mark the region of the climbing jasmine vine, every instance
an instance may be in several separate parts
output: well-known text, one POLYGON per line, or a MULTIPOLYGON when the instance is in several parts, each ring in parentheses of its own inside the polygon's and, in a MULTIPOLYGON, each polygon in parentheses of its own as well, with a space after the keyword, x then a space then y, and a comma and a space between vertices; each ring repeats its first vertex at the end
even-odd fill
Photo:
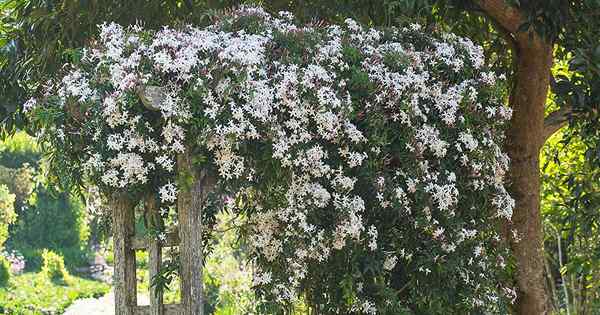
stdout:
POLYGON ((63 77, 48 87, 45 97, 28 102, 29 115, 45 127, 39 136, 53 145, 69 164, 65 171, 81 174, 104 191, 151 192, 160 202, 160 215, 167 217, 183 187, 178 187, 177 156, 189 150, 203 158, 195 165, 216 173, 221 194, 228 196, 230 209, 244 214, 240 232, 248 246, 256 270, 253 282, 257 293, 272 307, 289 305, 304 296, 325 313, 396 314, 407 306, 427 307, 441 302, 458 312, 501 313, 514 296, 514 290, 500 280, 506 265, 506 251, 495 227, 510 220, 514 203, 504 187, 504 177, 510 161, 501 148, 504 125, 510 118, 510 109, 503 106, 497 77, 485 68, 482 50, 468 39, 451 34, 425 34, 417 24, 406 28, 371 29, 349 19, 340 25, 318 26, 296 24, 288 12, 274 17, 257 7, 239 7, 203 29, 191 26, 154 31, 108 23, 101 25, 99 38, 65 69, 63 77))

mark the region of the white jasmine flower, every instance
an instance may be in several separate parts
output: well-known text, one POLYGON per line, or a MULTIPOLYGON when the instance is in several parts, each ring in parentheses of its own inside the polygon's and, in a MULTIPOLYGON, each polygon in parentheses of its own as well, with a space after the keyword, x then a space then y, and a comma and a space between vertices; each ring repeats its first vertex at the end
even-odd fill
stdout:
POLYGON ((159 189, 159 197, 162 203, 172 203, 176 201, 177 197, 177 190, 176 186, 169 182, 163 186, 159 189))

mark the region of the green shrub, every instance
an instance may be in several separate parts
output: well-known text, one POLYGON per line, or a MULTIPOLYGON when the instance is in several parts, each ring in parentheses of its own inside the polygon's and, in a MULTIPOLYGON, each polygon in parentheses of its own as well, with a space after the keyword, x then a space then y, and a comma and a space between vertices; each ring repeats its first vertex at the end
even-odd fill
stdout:
MULTIPOLYGON (((55 189, 46 184, 47 176, 38 176, 45 167, 41 159, 40 150, 35 139, 24 133, 20 132, 0 143, 0 185, 6 185, 10 193, 15 195, 14 209, 18 216, 17 220, 8 231, 8 246, 19 250, 27 259, 27 270, 39 270, 42 264, 41 249, 48 248, 62 255, 69 268, 80 266, 88 263, 86 247, 90 232, 83 203, 77 197, 72 197, 70 193, 55 189)), ((0 242, 2 233, 0 223, 0 242)))
POLYGON ((0 288, 5 287, 7 286, 10 278, 10 264, 8 260, 3 256, 0 255, 0 288))
POLYGON ((70 276, 64 265, 64 261, 63 257, 56 253, 52 251, 48 250, 44 250, 42 254, 43 264, 42 268, 42 272, 47 275, 49 279, 55 282, 67 282, 70 276))
POLYGON ((8 226, 14 222, 16 218, 16 215, 14 211, 14 207, 15 195, 9 193, 8 188, 4 185, 0 185, 0 250, 2 250, 4 243, 8 237, 8 226))
POLYGON ((0 185, 5 185, 10 193, 15 195, 15 208, 18 212, 26 203, 34 189, 34 169, 27 165, 17 169, 5 167, 0 164, 0 185))
POLYGON ((90 248, 73 246, 75 247, 60 248, 56 251, 64 257, 65 264, 68 270, 72 271, 76 269, 75 268, 88 265, 89 263, 90 257, 93 257, 93 252, 90 248))
MULTIPOLYGON (((40 185, 36 190, 36 194, 32 199, 32 205, 20 214, 17 226, 11 236, 10 245, 24 252, 47 248, 59 253, 64 256, 67 264, 70 268, 87 263, 87 256, 86 247, 89 234, 89 228, 86 223, 85 208, 80 200, 63 192, 54 192, 40 185)), ((31 262, 28 266, 29 271, 34 266, 31 262)))

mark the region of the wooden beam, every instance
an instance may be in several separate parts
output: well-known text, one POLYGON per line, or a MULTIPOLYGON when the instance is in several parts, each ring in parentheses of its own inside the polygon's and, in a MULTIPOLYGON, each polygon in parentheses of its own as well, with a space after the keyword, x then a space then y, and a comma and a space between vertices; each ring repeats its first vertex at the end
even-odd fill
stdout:
MULTIPOLYGON (((148 236, 135 236, 131 238, 131 248, 134 250, 147 250, 149 246, 149 243, 153 241, 153 238, 148 236)), ((166 233, 166 237, 165 241, 162 241, 161 244, 162 247, 169 247, 178 246, 180 241, 178 231, 174 229, 174 231, 166 233)))
MULTIPOLYGON (((168 305, 164 305, 164 315, 179 315, 183 314, 183 309, 181 304, 166 304, 168 305)), ((151 306, 149 305, 144 305, 140 306, 136 306, 135 308, 134 315, 152 315, 151 310, 151 306)))
POLYGON ((135 232, 134 203, 127 194, 116 193, 111 196, 111 205, 113 221, 114 263, 114 278, 115 314, 124 315, 134 315, 134 308, 137 304, 136 269, 135 251, 131 247, 130 243, 131 237, 135 232))

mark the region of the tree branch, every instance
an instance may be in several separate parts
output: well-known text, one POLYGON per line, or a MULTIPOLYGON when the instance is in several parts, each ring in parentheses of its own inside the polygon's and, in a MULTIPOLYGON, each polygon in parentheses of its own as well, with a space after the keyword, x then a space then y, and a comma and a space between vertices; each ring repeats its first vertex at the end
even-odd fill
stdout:
POLYGON ((550 137, 557 131, 568 123, 569 120, 573 113, 571 108, 573 107, 567 106, 559 109, 549 114, 544 120, 543 140, 544 142, 550 137))
POLYGON ((519 27, 525 20, 522 14, 519 9, 514 7, 510 5, 504 0, 474 0, 474 3, 478 5, 481 9, 507 31, 514 34, 517 33, 519 27))

